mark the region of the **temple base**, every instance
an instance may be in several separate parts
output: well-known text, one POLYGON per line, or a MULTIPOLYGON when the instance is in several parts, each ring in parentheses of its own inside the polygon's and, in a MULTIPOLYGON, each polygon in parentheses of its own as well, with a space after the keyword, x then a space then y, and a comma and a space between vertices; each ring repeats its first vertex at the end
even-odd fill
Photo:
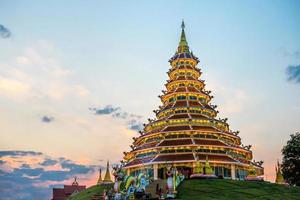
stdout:
POLYGON ((244 180, 249 181, 264 181, 263 177, 257 176, 248 176, 244 178, 246 179, 244 180))
POLYGON ((207 175, 209 174, 194 174, 190 175, 190 178, 193 179, 217 179, 219 178, 215 175, 213 174, 207 175))

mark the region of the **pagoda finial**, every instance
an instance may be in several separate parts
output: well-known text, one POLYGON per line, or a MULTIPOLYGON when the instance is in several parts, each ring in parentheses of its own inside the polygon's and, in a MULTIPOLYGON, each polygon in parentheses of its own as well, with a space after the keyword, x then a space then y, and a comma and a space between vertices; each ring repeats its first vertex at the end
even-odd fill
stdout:
POLYGON ((178 53, 189 53, 189 48, 186 38, 184 28, 185 30, 185 24, 183 20, 182 19, 181 30, 182 28, 181 33, 180 40, 178 48, 178 53))
POLYGON ((185 25, 184 20, 182 18, 182 22, 181 27, 183 31, 185 27, 185 25))

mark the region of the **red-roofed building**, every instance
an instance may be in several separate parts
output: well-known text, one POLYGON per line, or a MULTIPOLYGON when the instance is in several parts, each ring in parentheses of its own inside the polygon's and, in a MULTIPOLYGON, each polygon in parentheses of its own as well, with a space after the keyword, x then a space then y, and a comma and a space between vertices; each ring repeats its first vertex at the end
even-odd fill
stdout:
POLYGON ((64 185, 64 188, 53 188, 53 195, 52 200, 66 200, 71 196, 76 194, 77 193, 86 189, 86 186, 80 185, 78 183, 75 176, 74 183, 73 181, 72 185, 64 185))

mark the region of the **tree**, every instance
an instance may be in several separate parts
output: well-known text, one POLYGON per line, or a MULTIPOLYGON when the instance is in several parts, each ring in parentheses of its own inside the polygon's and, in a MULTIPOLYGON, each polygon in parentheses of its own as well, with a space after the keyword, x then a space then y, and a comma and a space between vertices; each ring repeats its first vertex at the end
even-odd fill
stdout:
POLYGON ((287 141, 287 145, 283 147, 282 152, 283 157, 282 168, 282 172, 285 179, 290 185, 295 185, 300 186, 300 133, 298 132, 296 133, 291 135, 291 139, 287 141))

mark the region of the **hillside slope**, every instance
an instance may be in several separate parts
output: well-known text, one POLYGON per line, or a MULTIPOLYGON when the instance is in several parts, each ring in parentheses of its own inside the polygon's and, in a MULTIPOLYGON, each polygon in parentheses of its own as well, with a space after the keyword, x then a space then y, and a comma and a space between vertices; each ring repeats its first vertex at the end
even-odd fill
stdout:
MULTIPOLYGON (((186 200, 214 200, 218 199, 223 200, 246 200, 250 199, 261 200, 300 200, 300 187, 294 187, 279 185, 271 183, 263 182, 248 182, 244 181, 222 180, 186 180, 178 187, 178 195, 177 199, 186 200)), ((112 185, 108 186, 93 186, 69 199, 74 200, 91 200, 93 196, 102 194, 104 189, 112 188, 112 185)))
POLYGON ((250 199, 268 199, 273 200, 277 199, 292 200, 300 199, 300 187, 294 187, 279 185, 271 183, 263 182, 250 182, 244 181, 222 180, 186 180, 179 186, 178 191, 178 199, 189 200, 195 200, 199 199, 203 200, 222 199, 234 199, 238 200, 241 199, 245 200, 250 199))

